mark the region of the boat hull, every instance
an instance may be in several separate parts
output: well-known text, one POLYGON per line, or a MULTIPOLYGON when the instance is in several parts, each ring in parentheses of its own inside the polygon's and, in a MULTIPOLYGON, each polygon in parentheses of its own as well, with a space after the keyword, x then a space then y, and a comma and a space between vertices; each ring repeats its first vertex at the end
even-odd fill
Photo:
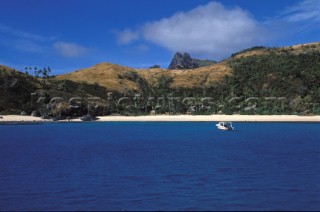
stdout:
POLYGON ((234 127, 230 126, 225 126, 220 124, 216 124, 217 129, 226 131, 230 131, 234 130, 234 127))

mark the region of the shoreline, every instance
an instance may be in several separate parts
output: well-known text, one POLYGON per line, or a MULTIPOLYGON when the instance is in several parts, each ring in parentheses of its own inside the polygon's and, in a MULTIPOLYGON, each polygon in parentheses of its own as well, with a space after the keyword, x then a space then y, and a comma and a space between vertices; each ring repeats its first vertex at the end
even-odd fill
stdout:
MULTIPOLYGON (((320 116, 309 116, 287 115, 150 115, 146 116, 97 116, 98 120, 93 122, 217 122, 221 121, 242 122, 311 122, 320 123, 320 116)), ((26 116, 18 115, 2 115, 0 118, 0 123, 10 123, 14 122, 21 123, 30 123, 41 122, 45 123, 60 122, 83 122, 78 118, 69 120, 71 121, 65 120, 53 121, 49 119, 42 119, 39 117, 26 116)))

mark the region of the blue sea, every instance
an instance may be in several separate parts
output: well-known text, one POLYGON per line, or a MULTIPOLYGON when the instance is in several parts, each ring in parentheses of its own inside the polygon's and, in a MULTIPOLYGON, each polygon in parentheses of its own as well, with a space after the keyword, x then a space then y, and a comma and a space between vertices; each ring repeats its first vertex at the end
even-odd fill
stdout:
POLYGON ((200 210, 320 210, 320 123, 234 123, 235 131, 218 131, 214 123, 202 122, 95 122, 93 123, 59 123, 20 125, 9 124, 0 126, 0 211, 15 210, 115 210, 119 211, 132 210, 177 210, 181 211, 200 210))

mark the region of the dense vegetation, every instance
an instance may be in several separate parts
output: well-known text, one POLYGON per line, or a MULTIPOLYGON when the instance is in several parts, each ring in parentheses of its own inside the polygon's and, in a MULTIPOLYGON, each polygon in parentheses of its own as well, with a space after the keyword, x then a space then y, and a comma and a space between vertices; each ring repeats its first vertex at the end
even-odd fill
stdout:
POLYGON ((226 90, 231 92, 231 96, 236 96, 243 97, 244 100, 253 97, 259 99, 253 99, 257 108, 248 109, 241 112, 245 112, 267 114, 290 113, 315 113, 319 114, 320 92, 320 53, 317 51, 311 51, 300 54, 291 54, 287 52, 280 54, 273 52, 269 54, 259 55, 230 60, 230 64, 234 72, 233 77, 227 77, 224 85, 226 90))
POLYGON ((34 75, 30 75, 31 72, 29 68, 25 73, 6 68, 0 67, 0 114, 30 114, 34 111, 34 115, 40 115, 46 117, 54 116, 58 115, 67 116, 73 115, 80 116, 88 112, 88 106, 91 102, 95 103, 97 99, 92 97, 104 96, 107 89, 96 84, 89 84, 85 82, 77 83, 67 80, 57 81, 54 77, 49 75, 49 72, 42 72, 49 69, 35 69, 34 75), (68 101, 73 97, 77 97, 76 101, 68 101))
POLYGON ((25 110, 31 106, 30 98, 30 94, 36 90, 37 83, 36 83, 34 78, 28 75, 26 75, 20 72, 14 71, 9 71, 2 68, 0 71, 0 112, 7 114, 13 113, 17 113, 17 107, 21 110, 25 110))
MULTIPOLYGON (((127 89, 123 94, 95 84, 80 83, 67 80, 57 80, 49 75, 48 69, 35 72, 34 76, 25 73, 0 69, 0 114, 17 114, 23 111, 28 114, 34 113, 45 117, 60 116, 69 117, 80 116, 89 113, 93 115, 108 115, 112 114, 139 115, 153 113, 162 114, 166 113, 173 114, 209 114, 218 113, 231 114, 235 113, 246 114, 316 114, 320 115, 320 52, 312 49, 298 54, 290 51, 270 49, 267 53, 241 57, 241 53, 237 53, 238 57, 231 57, 227 62, 234 72, 218 82, 208 84, 205 77, 198 82, 200 86, 192 88, 172 87, 173 78, 164 74, 160 74, 154 77, 153 82, 149 82, 136 72, 132 71, 127 71, 117 77, 134 82, 139 86, 138 91, 127 89)), ((241 52, 247 52, 253 50, 265 49, 265 47, 255 47, 241 52)))

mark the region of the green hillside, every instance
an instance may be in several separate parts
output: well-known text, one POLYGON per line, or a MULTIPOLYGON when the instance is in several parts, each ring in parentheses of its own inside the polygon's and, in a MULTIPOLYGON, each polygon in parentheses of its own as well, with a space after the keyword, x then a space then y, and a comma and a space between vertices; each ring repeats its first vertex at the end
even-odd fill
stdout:
POLYGON ((229 63, 233 71, 233 76, 226 78, 223 86, 225 91, 224 95, 232 97, 234 96, 241 97, 245 100, 251 97, 260 98, 253 101, 257 106, 245 112, 250 113, 270 114, 285 113, 300 113, 311 114, 315 113, 319 114, 320 92, 320 51, 310 51, 297 54, 288 52, 278 54, 274 51, 268 54, 256 55, 240 58, 231 59, 229 63))
MULTIPOLYGON (((87 104, 86 98, 101 96, 106 93, 106 89, 96 84, 89 84, 85 82, 79 83, 67 80, 56 80, 55 77, 47 75, 43 75, 43 69, 36 69, 37 74, 35 76, 15 70, 5 66, 0 66, 0 114, 19 114, 22 112, 30 115, 32 111, 36 111, 38 115, 47 116, 52 116, 54 112, 53 108, 50 108, 50 101, 55 97, 62 97, 66 104, 71 97, 80 97, 84 99, 83 104, 87 104)), ((67 115, 73 113, 81 115, 87 112, 87 110, 84 106, 80 111, 74 111, 70 110, 69 105, 63 104, 59 104, 62 113, 67 115)))

